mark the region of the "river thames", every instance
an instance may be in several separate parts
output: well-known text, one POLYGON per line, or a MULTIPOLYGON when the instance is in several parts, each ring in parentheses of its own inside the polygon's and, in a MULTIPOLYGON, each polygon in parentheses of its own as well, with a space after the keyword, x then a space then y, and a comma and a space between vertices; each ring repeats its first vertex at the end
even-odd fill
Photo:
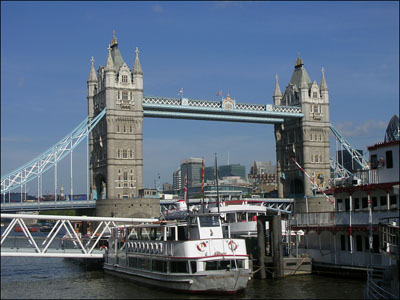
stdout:
MULTIPOLYGON (((60 258, 36 258, 14 257, 1 257, 1 299, 8 299, 168 299, 213 299, 216 295, 193 294, 178 293, 138 284, 133 281, 119 278, 105 273, 101 270, 89 271, 71 261, 60 258)), ((261 299, 359 299, 363 298, 364 281, 337 277, 329 277, 314 275, 302 275, 289 277, 279 280, 266 280, 252 279, 245 290, 235 295, 224 296, 218 295, 218 298, 237 299, 261 299)))

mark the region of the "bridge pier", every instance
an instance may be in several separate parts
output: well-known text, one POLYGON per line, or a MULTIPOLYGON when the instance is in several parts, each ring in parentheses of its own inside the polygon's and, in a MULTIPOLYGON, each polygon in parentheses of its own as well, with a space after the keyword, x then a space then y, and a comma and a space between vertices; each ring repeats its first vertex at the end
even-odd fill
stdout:
POLYGON ((132 198, 130 199, 102 199, 96 201, 96 216, 105 217, 123 217, 146 218, 158 218, 160 215, 160 200, 156 198, 132 198))
POLYGON ((309 197, 295 198, 295 203, 293 213, 301 213, 316 212, 320 212, 324 211, 325 212, 334 211, 334 206, 328 201, 326 197, 322 196, 317 196, 315 197, 309 197))

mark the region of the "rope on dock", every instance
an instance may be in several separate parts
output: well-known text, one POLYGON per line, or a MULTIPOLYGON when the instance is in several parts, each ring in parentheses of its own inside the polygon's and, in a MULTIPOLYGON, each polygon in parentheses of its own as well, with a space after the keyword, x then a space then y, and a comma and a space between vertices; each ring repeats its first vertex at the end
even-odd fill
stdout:
POLYGON ((255 271, 251 272, 252 277, 255 273, 256 273, 260 271, 260 270, 264 268, 265 270, 271 274, 272 274, 274 273, 268 270, 269 268, 265 266, 261 266, 255 271))

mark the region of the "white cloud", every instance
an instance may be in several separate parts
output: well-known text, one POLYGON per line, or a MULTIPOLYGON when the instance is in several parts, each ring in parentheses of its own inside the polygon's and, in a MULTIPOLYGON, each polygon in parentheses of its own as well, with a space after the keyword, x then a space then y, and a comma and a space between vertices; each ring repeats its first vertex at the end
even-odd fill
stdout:
POLYGON ((152 8, 153 12, 160 13, 162 13, 164 9, 163 8, 163 7, 157 4, 156 5, 152 5, 152 8))
POLYGON ((335 125, 334 125, 342 135, 350 137, 367 136, 368 136, 374 133, 374 131, 379 130, 383 132, 383 135, 388 123, 383 121, 373 119, 369 119, 369 120, 362 121, 364 122, 358 124, 354 124, 354 122, 350 121, 343 121, 335 125))

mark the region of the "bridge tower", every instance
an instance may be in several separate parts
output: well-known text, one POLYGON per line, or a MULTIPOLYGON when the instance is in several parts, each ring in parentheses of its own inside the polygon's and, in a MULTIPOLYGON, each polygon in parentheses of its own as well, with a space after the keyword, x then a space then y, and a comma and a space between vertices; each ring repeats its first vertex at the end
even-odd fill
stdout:
POLYGON ((117 40, 113 31, 113 37, 108 49, 108 55, 105 66, 99 66, 96 73, 92 56, 91 67, 87 83, 88 91, 88 111, 89 119, 93 118, 106 107, 106 115, 94 129, 91 134, 89 142, 90 160, 90 183, 92 199, 116 199, 133 198, 138 196, 138 190, 142 188, 142 171, 143 167, 142 142, 143 109, 142 105, 143 95, 143 74, 139 59, 139 52, 136 47, 136 55, 132 71, 126 64, 118 48, 117 40))
POLYGON ((313 189, 312 184, 293 162, 291 158, 292 156, 315 181, 321 187, 327 187, 330 174, 329 137, 330 130, 329 111, 329 102, 328 87, 326 82, 323 67, 321 71, 322 75, 319 87, 316 81, 312 82, 305 68, 302 60, 299 55, 296 63, 293 74, 290 81, 282 95, 279 85, 277 75, 273 99, 275 105, 292 106, 301 106, 304 117, 301 119, 285 119, 284 124, 275 124, 276 154, 277 160, 278 186, 278 193, 279 197, 294 197, 299 198, 313 196, 313 189))

